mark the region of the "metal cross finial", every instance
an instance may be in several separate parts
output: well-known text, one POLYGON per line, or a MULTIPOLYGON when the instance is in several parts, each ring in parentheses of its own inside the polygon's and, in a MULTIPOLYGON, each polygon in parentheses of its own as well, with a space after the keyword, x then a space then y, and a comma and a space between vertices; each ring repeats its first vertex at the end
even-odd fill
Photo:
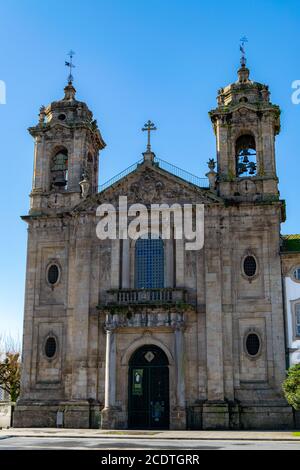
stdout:
POLYGON ((157 129, 154 124, 154 123, 150 121, 152 120, 148 120, 148 121, 144 126, 142 129, 142 131, 147 131, 148 133, 147 151, 147 152, 151 152, 151 146, 150 141, 151 131, 153 131, 157 130, 157 129))
POLYGON ((72 72, 72 68, 75 68, 75 65, 73 63, 73 57, 75 54, 75 52, 73 50, 69 50, 71 51, 67 54, 70 58, 70 60, 69 61, 65 61, 65 66, 69 67, 68 83, 71 84, 72 84, 74 78, 73 77, 72 72))
POLYGON ((242 54, 240 62, 242 66, 244 66, 246 65, 245 48, 245 43, 249 41, 248 40, 246 36, 243 36, 240 40, 240 50, 242 54))

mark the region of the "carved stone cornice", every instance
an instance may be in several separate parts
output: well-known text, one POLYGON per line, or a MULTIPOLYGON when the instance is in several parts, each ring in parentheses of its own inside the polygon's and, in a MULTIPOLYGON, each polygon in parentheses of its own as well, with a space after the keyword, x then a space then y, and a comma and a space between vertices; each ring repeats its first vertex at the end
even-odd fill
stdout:
POLYGON ((167 312, 153 313, 149 313, 143 312, 130 315, 125 313, 107 314, 105 319, 104 326, 104 331, 112 331, 118 328, 152 328, 169 327, 174 330, 179 329, 183 329, 185 325, 184 317, 184 313, 171 313, 167 312))

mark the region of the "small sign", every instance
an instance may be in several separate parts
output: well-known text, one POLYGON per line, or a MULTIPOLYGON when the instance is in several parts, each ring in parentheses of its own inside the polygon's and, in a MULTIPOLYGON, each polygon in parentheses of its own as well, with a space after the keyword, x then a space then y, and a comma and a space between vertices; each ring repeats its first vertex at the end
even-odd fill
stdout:
POLYGON ((142 385, 143 375, 143 369, 133 369, 133 383, 132 394, 137 396, 141 396, 143 393, 142 385))

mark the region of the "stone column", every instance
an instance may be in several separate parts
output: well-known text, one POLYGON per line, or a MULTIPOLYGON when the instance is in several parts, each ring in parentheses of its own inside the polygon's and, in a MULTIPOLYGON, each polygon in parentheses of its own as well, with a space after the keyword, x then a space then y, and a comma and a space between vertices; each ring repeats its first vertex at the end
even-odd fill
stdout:
POLYGON ((115 335, 113 327, 106 327, 106 352, 105 375, 105 408, 107 409, 115 405, 116 385, 116 354, 115 335))
POLYGON ((101 413, 102 417, 102 423, 101 425, 102 429, 117 428, 117 414, 118 410, 116 408, 116 344, 115 329, 113 325, 107 324, 105 328, 106 330, 106 349, 105 372, 105 399, 104 408, 101 413))

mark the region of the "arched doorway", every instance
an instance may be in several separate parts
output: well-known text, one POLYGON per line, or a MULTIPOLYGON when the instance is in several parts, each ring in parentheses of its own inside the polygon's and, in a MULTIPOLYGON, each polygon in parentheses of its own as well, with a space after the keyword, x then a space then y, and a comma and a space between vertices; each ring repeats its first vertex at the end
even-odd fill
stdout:
POLYGON ((129 362, 128 399, 128 427, 134 429, 169 429, 169 363, 166 355, 157 345, 145 345, 134 352, 129 362))

